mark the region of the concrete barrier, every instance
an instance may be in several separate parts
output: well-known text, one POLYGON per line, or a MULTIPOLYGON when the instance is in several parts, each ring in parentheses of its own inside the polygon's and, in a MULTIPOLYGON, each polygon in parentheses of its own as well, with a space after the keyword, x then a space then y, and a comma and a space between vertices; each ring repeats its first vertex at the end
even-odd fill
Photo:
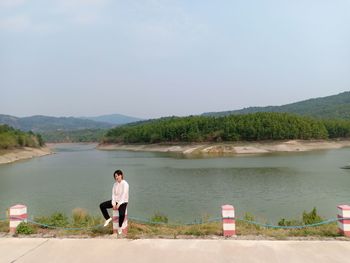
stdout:
POLYGON ((10 233, 15 233, 16 231, 17 226, 22 222, 27 222, 27 216, 28 218, 27 211, 27 206, 26 206, 22 204, 17 204, 9 208, 9 216, 10 218, 9 223, 10 233))
MULTIPOLYGON (((113 209, 113 233, 116 234, 118 233, 119 223, 119 211, 117 209, 113 209)), ((122 225, 122 233, 125 235, 127 235, 128 231, 128 215, 127 210, 126 208, 125 214, 125 218, 122 225)))
POLYGON ((338 213, 337 217, 340 218, 349 218, 349 219, 343 220, 345 219, 339 220, 338 221, 338 228, 340 233, 345 236, 350 237, 350 205, 340 205, 336 207, 338 208, 338 213))
POLYGON ((235 216, 234 207, 231 205, 223 205, 222 208, 223 229, 223 235, 226 237, 228 237, 236 235, 235 222, 235 216))

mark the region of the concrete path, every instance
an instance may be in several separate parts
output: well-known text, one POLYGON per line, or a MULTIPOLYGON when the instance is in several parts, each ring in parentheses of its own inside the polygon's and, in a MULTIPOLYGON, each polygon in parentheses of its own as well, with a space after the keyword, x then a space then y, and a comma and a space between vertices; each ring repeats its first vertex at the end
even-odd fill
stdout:
POLYGON ((350 241, 272 241, 250 240, 181 240, 159 239, 141 239, 137 240, 119 239, 104 239, 96 238, 92 239, 44 238, 0 238, 0 263, 14 262, 18 263, 27 262, 87 262, 121 262, 140 263, 150 262, 154 263, 161 262, 189 262, 193 263, 198 262, 204 263, 209 262, 246 262, 281 262, 285 263, 292 262, 316 262, 320 263, 324 262, 341 263, 350 262, 350 241))

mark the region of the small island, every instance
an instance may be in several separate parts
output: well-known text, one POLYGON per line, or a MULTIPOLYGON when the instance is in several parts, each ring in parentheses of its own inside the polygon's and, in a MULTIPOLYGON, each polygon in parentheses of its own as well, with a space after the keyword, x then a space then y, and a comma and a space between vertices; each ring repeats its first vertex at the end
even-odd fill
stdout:
POLYGON ((169 117, 129 124, 109 130, 103 138, 98 148, 102 150, 122 150, 141 151, 170 152, 186 154, 202 154, 215 155, 226 154, 230 155, 245 154, 256 154, 278 152, 298 152, 327 149, 336 149, 350 146, 350 121, 344 120, 325 120, 285 113, 262 112, 242 115, 233 115, 217 117, 209 116, 169 117))

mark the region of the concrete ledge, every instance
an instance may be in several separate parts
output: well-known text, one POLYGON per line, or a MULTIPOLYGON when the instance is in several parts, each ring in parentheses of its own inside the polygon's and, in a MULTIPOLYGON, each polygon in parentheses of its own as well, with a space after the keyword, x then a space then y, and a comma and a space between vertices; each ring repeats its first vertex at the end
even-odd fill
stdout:
POLYGON ((350 242, 346 241, 271 241, 237 240, 182 240, 142 239, 138 240, 118 239, 56 239, 34 238, 0 238, 0 262, 105 262, 121 262, 125 261, 134 262, 171 262, 238 262, 333 262, 345 262, 349 259, 350 251, 350 242))

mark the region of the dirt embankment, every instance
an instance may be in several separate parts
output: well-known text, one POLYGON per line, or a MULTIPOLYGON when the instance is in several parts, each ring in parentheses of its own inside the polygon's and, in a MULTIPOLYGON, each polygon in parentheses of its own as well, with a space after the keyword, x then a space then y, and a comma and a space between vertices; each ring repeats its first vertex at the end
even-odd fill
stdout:
POLYGON ((288 140, 290 141, 252 142, 243 142, 221 143, 206 143, 173 145, 161 144, 134 145, 124 144, 117 144, 99 145, 96 149, 105 150, 119 150, 140 151, 163 152, 170 152, 186 154, 207 154, 211 155, 220 154, 232 154, 236 155, 247 154, 255 154, 281 152, 300 152, 316 150, 335 149, 346 147, 350 147, 350 140, 335 140, 333 141, 329 140, 325 141, 295 140, 288 140))
POLYGON ((0 153, 0 164, 3 164, 10 163, 21 160, 28 159, 36 157, 44 156, 52 153, 51 149, 47 147, 35 148, 25 147, 20 149, 6 150, 1 150, 0 153))

